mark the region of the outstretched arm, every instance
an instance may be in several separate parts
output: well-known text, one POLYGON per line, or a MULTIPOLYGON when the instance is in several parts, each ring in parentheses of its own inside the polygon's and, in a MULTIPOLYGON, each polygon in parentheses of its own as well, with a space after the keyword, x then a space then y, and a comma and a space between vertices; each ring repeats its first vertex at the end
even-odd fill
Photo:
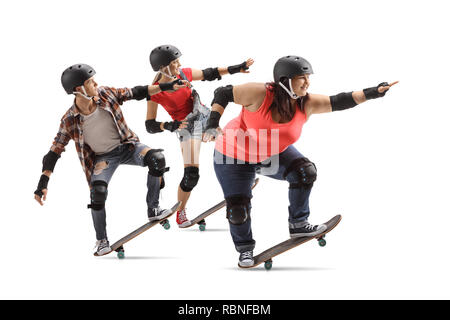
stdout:
POLYGON ((394 85, 398 83, 398 81, 389 84, 385 82, 381 83, 377 86, 358 91, 342 93, 332 96, 313 94, 309 94, 305 104, 305 110, 308 117, 313 114, 326 113, 328 112, 345 110, 351 108, 368 100, 383 97, 388 90, 394 85))
POLYGON ((223 75, 229 74, 240 73, 238 72, 245 73, 249 73, 248 69, 254 62, 254 60, 250 58, 240 64, 232 66, 226 67, 207 68, 203 70, 192 69, 192 80, 194 81, 199 80, 206 81, 220 80, 223 75))

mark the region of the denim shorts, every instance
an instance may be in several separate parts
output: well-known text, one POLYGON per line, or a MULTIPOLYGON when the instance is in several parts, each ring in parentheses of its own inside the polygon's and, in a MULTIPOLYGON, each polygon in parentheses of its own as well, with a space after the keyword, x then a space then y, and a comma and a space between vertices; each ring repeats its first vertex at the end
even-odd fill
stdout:
POLYGON ((201 103, 200 98, 198 94, 195 90, 192 90, 193 106, 193 111, 185 118, 188 123, 187 127, 183 129, 177 130, 177 135, 180 141, 185 141, 191 139, 197 139, 201 140, 206 127, 207 121, 209 117, 211 110, 201 103))

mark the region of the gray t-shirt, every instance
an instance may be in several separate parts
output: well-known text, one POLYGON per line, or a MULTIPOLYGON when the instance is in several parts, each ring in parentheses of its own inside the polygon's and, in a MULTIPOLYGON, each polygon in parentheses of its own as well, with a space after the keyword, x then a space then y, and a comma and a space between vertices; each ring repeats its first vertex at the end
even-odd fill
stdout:
POLYGON ((83 119, 83 124, 82 126, 85 143, 89 145, 92 150, 97 154, 103 154, 111 151, 120 145, 120 136, 112 115, 107 111, 97 107, 95 111, 89 115, 82 115, 83 119))

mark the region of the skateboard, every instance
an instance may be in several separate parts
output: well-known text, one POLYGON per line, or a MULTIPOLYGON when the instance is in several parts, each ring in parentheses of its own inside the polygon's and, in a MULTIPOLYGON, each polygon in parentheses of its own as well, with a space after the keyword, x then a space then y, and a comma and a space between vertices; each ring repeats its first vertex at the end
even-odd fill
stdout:
MULTIPOLYGON (((189 221, 189 224, 179 228, 187 228, 191 227, 196 224, 200 225, 199 226, 200 231, 205 231, 206 229, 206 223, 204 219, 208 217, 210 215, 222 208, 226 206, 226 201, 224 200, 219 203, 204 212, 195 218, 189 221)), ((252 189, 254 189, 258 183, 260 178, 256 178, 252 187, 252 189)))
MULTIPOLYGON (((118 259, 125 259, 125 253, 123 245, 154 226, 160 223, 167 231, 170 227, 169 223, 168 218, 175 213, 181 202, 179 201, 170 209, 171 213, 167 217, 162 220, 158 220, 146 223, 140 227, 119 240, 115 242, 115 243, 111 245, 111 252, 107 253, 108 254, 116 250, 118 259)), ((98 256, 98 253, 94 253, 95 256, 98 256)))
POLYGON ((332 230, 338 225, 341 220, 342 216, 341 215, 337 215, 324 224, 328 227, 324 232, 317 235, 313 236, 294 238, 284 241, 266 250, 254 257, 254 265, 249 267, 242 267, 238 265, 241 268, 253 268, 263 263, 266 270, 270 270, 272 267, 272 258, 291 249, 309 241, 313 239, 317 239, 320 246, 322 247, 326 246, 325 235, 332 230))

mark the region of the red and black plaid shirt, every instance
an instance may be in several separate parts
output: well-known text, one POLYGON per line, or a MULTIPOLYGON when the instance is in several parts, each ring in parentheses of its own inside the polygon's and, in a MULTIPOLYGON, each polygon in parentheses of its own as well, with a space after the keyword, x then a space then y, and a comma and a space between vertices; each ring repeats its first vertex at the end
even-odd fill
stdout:
MULTIPOLYGON (((83 136, 83 121, 77 108, 74 103, 64 115, 61 120, 60 128, 54 140, 50 150, 60 155, 65 151, 65 146, 73 139, 75 143, 76 150, 84 172, 89 185, 94 166, 95 154, 87 144, 85 144, 83 136)), ((121 143, 129 143, 134 144, 139 141, 138 136, 132 131, 128 127, 123 116, 120 106, 124 102, 133 98, 132 90, 127 88, 119 89, 107 87, 98 87, 99 98, 95 98, 97 106, 111 113, 119 133, 121 141, 121 143)))

